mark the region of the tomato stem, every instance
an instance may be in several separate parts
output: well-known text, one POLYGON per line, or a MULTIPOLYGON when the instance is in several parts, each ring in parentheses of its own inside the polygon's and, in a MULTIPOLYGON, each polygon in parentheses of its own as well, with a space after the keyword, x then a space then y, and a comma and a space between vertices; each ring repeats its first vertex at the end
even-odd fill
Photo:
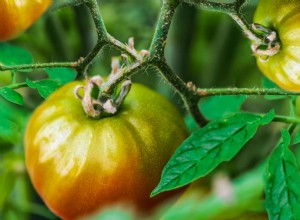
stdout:
POLYGON ((153 38, 150 47, 150 59, 155 60, 160 60, 164 59, 164 54, 166 42, 168 35, 171 23, 172 20, 177 7, 180 3, 177 1, 169 2, 171 1, 164 1, 161 10, 153 38))
POLYGON ((104 93, 101 89, 105 81, 99 76, 94 76, 92 77, 87 77, 85 86, 80 85, 75 87, 74 92, 76 98, 80 99, 82 104, 83 108, 87 115, 95 119, 98 119, 116 114, 118 111, 126 96, 129 92, 132 84, 130 80, 127 80, 122 83, 120 92, 116 91, 111 94, 104 93), (78 92, 81 88, 84 92, 83 96, 78 92), (96 94, 94 93, 96 89, 96 94))
POLYGON ((266 95, 278 95, 289 96, 300 95, 300 93, 289 92, 284 90, 279 89, 275 89, 253 88, 215 88, 211 89, 196 89, 195 92, 196 93, 200 96, 203 97, 213 96, 224 95, 253 95, 257 96, 266 95))
POLYGON ((262 44, 264 43, 264 39, 254 31, 251 25, 249 25, 242 15, 239 13, 230 13, 229 15, 231 16, 242 29, 248 38, 249 39, 252 41, 256 42, 258 44, 262 44))
MULTIPOLYGON (((192 83, 186 83, 177 75, 174 72, 166 62, 164 53, 169 31, 176 9, 182 1, 176 0, 164 0, 155 31, 149 50, 150 52, 143 50, 139 53, 134 49, 132 40, 127 44, 120 42, 108 33, 102 18, 97 0, 80 0, 66 6, 71 6, 86 5, 90 12, 97 32, 98 39, 96 44, 90 53, 85 57, 80 58, 74 62, 30 64, 10 66, 0 66, 0 71, 11 70, 15 70, 34 69, 50 67, 67 67, 76 69, 81 77, 86 76, 88 68, 97 56, 104 46, 110 46, 120 51, 128 65, 117 70, 114 75, 100 90, 105 94, 111 95, 119 84, 123 82, 139 71, 150 66, 153 66, 159 69, 161 74, 181 97, 187 109, 195 118, 199 125, 205 125, 207 122, 198 108, 197 104, 201 97, 216 95, 294 95, 296 94, 280 90, 268 89, 231 88, 221 89, 204 89, 198 88, 192 83), (131 64, 126 57, 126 56, 132 60, 131 64)), ((256 43, 266 44, 266 38, 257 33, 253 27, 249 25, 240 13, 241 7, 245 4, 246 0, 237 0, 232 3, 220 3, 203 0, 186 0, 182 2, 187 2, 208 9, 224 12, 228 14, 239 24, 250 39, 256 43)), ((13 84, 8 87, 12 88, 24 87, 27 85, 23 84, 13 84)))

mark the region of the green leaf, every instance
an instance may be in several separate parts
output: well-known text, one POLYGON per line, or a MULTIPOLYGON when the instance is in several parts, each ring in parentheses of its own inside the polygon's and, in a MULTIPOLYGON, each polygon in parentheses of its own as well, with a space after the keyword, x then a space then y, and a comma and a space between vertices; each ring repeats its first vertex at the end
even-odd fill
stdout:
POLYGON ((23 105, 24 103, 24 101, 22 95, 17 92, 14 90, 7 87, 2 87, 0 90, 0 95, 7 100, 11 102, 16 104, 23 105))
POLYGON ((208 120, 216 120, 222 118, 226 115, 230 113, 235 113, 240 111, 242 105, 245 101, 246 100, 246 96, 214 96, 204 99, 200 104, 200 109, 201 111, 208 120))
POLYGON ((26 83, 30 88, 37 89, 39 93, 42 97, 46 99, 48 96, 58 88, 59 88, 61 84, 57 81, 56 80, 48 79, 40 81, 37 81, 35 82, 28 79, 26 79, 26 83))
POLYGON ((292 145, 295 145, 300 143, 300 130, 298 130, 295 134, 292 141, 292 145))
POLYGON ((192 182, 197 179, 206 175, 222 162, 231 160, 241 149, 255 134, 259 126, 269 123, 274 118, 274 111, 272 111, 263 117, 256 115, 243 113, 235 115, 225 119, 209 123, 208 125, 195 131, 177 150, 165 167, 163 171, 161 180, 158 186, 154 190, 151 195, 152 196, 159 194, 161 192, 174 189, 192 182))
POLYGON ((65 84, 72 81, 76 78, 76 72, 73 70, 69 68, 46 68, 45 70, 50 78, 51 79, 56 80, 62 84, 65 84))
POLYGON ((266 170, 265 178, 266 208, 268 212, 269 219, 276 220, 282 220, 287 219, 300 220, 300 175, 299 170, 296 159, 293 154, 289 148, 290 142, 290 136, 287 130, 282 130, 282 140, 273 152, 269 160, 266 170))
MULTIPOLYGON (((21 64, 32 64, 33 62, 33 60, 31 54, 26 50, 22 48, 6 43, 0 43, 0 52, 1 50, 0 57, 0 63, 4 65, 9 66, 21 64)), ((29 72, 32 70, 27 70, 29 69, 25 70, 19 70, 17 71, 24 72, 29 72)))
POLYGON ((185 119, 185 123, 187 127, 190 132, 191 133, 198 129, 199 129, 199 125, 198 125, 193 117, 194 116, 188 115, 186 117, 185 115, 184 121, 185 119))
POLYGON ((161 220, 179 220, 186 219, 191 220, 234 219, 240 219, 238 215, 244 215, 248 212, 264 212, 264 205, 262 200, 264 186, 263 175, 265 168, 265 162, 257 167, 243 174, 230 182, 231 189, 229 189, 231 193, 232 199, 226 199, 213 191, 208 195, 204 194, 202 198, 200 194, 196 194, 204 187, 194 189, 194 193, 186 194, 183 201, 163 213, 161 220))
MULTIPOLYGON (((280 89, 281 91, 281 88, 275 84, 275 83, 268 79, 269 78, 264 77, 262 80, 262 84, 263 88, 272 89, 280 89)), ((264 95, 265 99, 270 100, 274 100, 283 99, 287 97, 283 95, 264 95)))

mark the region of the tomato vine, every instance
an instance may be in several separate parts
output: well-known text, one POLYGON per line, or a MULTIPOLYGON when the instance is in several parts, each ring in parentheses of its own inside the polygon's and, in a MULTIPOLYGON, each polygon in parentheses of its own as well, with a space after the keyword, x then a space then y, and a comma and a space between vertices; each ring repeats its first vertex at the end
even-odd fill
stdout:
MULTIPOLYGON (((269 212, 275 216, 274 211, 280 205, 271 197, 272 193, 281 193, 280 185, 272 179, 284 176, 280 180, 288 192, 300 195, 294 186, 293 181, 288 181, 291 175, 282 164, 291 162, 291 172, 296 172, 298 168, 289 147, 299 143, 297 139, 292 142, 292 137, 295 132, 295 128, 300 121, 295 103, 300 102, 296 97, 300 92, 291 92, 276 88, 200 88, 192 82, 186 82, 172 69, 165 56, 165 51, 170 29, 176 10, 182 3, 186 3, 210 10, 226 13, 238 24, 245 34, 253 43, 252 50, 263 62, 271 56, 276 54, 281 48, 277 32, 259 24, 249 24, 243 16, 242 9, 246 4, 247 0, 237 0, 230 3, 220 3, 204 0, 163 0, 155 29, 150 46, 147 50, 137 50, 134 46, 134 42, 131 37, 127 43, 123 43, 110 34, 107 30, 100 11, 101 5, 97 0, 68 0, 64 1, 56 1, 51 10, 56 10, 66 7, 86 7, 91 14, 97 37, 97 42, 85 57, 80 57, 72 62, 61 62, 7 65, 0 64, 0 71, 24 71, 48 68, 47 74, 51 77, 51 69, 65 67, 77 70, 79 80, 87 76, 91 66, 106 46, 118 50, 124 62, 122 68, 117 65, 113 69, 113 77, 109 77, 108 81, 100 85, 98 89, 106 99, 100 104, 104 105, 111 97, 118 86, 136 73, 149 67, 154 67, 179 95, 183 101, 185 107, 192 116, 199 128, 187 139, 182 144, 165 167, 160 183, 151 195, 153 195, 182 186, 206 175, 222 162, 231 160, 256 133, 259 127, 274 122, 282 122, 290 126, 282 131, 282 136, 270 158, 270 162, 265 162, 267 165, 265 182, 267 186, 267 201, 269 212), (199 103, 203 97, 236 96, 282 96, 290 98, 290 116, 279 115, 272 110, 266 114, 241 113, 224 117, 213 115, 208 111, 204 113, 199 107, 199 103), (281 166, 277 166, 276 160, 281 160, 281 166)), ((26 82, 16 83, 0 87, 3 97, 8 91, 20 88, 27 87, 40 90, 44 81, 37 80, 33 81, 27 80, 26 82)), ((120 99, 113 105, 111 112, 104 112, 114 114, 121 104, 125 95, 129 92, 129 87, 125 87, 120 99)), ((7 99, 17 104, 24 103, 19 93, 12 93, 12 97, 7 99)), ((52 90, 40 94, 45 98, 63 82, 52 82, 52 90)), ((242 105, 232 98, 233 108, 239 110, 242 105)), ((294 207, 293 201, 289 201, 288 206, 294 207)), ((77 97, 84 101, 80 94, 76 93, 77 97)), ((91 100, 88 104, 92 106, 95 100, 91 100)), ((93 116, 100 117, 97 113, 92 112, 93 116)), ((298 172, 296 181, 300 183, 298 172)), ((241 104, 245 99, 241 97, 241 104)), ((260 186, 261 181, 257 180, 260 186)))
MULTIPOLYGON (((103 47, 108 45, 131 57, 135 61, 130 65, 120 69, 113 81, 107 83, 107 88, 103 91, 109 92, 122 81, 136 73, 140 70, 149 66, 153 66, 159 69, 162 75, 180 95, 184 102, 187 109, 195 118, 198 123, 203 126, 207 122, 197 107, 197 102, 209 92, 213 95, 215 89, 202 89, 204 88, 191 89, 169 66, 165 61, 164 52, 170 26, 176 8, 180 5, 181 1, 174 1, 164 0, 155 31, 149 50, 149 55, 142 56, 133 48, 119 41, 109 34, 107 31, 100 12, 98 4, 96 0, 74 0, 70 1, 57 3, 53 5, 52 10, 56 10, 65 7, 74 7, 87 6, 92 16, 95 26, 98 38, 97 43, 93 49, 86 57, 80 58, 76 61, 72 62, 60 62, 20 65, 6 66, 0 65, 0 71, 11 70, 19 70, 60 67, 67 67, 76 69, 80 76, 85 76, 89 67, 93 62, 103 47)), ((249 38, 258 42, 264 41, 261 36, 257 35, 250 25, 247 24, 240 12, 241 8, 247 2, 244 0, 238 0, 232 3, 219 3, 201 0, 196 0, 192 1, 188 0, 186 2, 192 4, 211 10, 221 11, 229 14, 241 27, 245 32, 249 38)), ((239 94, 250 95, 294 95, 298 94, 275 89, 254 89, 230 88, 228 89, 216 89, 216 94, 229 95, 239 94)), ((10 88, 26 87, 25 83, 17 85, 11 85, 10 88)))

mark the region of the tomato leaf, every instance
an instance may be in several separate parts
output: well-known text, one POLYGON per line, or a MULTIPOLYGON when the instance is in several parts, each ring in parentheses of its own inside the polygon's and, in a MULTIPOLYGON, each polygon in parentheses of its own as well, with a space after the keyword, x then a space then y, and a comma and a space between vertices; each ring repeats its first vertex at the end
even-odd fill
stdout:
MULTIPOLYGON (((238 213, 242 215, 246 216, 247 212, 253 212, 254 209, 258 212, 263 212, 264 208, 262 200, 264 186, 263 173, 267 164, 263 163, 253 169, 230 181, 230 198, 225 198, 213 191, 208 196, 205 192, 201 192, 203 187, 195 187, 195 185, 188 189, 183 200, 180 201, 179 205, 172 207, 164 213, 161 219, 166 220, 179 220, 186 219, 190 220, 224 219, 230 219, 238 213)), ((239 219, 237 215, 234 219, 239 219)))
POLYGON ((292 141, 292 145, 295 145, 300 143, 300 130, 298 130, 295 134, 292 141))
POLYGON ((21 94, 20 94, 14 90, 7 87, 2 87, 0 90, 0 95, 7 100, 11 102, 19 105, 23 105, 24 104, 24 100, 21 94))
POLYGON ((195 120, 192 115, 187 115, 186 117, 185 115, 184 121, 185 119, 185 123, 190 133, 194 132, 195 130, 199 129, 199 126, 195 120))
POLYGON ((73 70, 69 68, 46 68, 45 70, 50 78, 51 79, 56 80, 62 84, 65 84, 72 81, 76 78, 76 72, 73 70))
POLYGON ((222 162, 231 160, 241 149, 255 134, 259 126, 269 123, 274 117, 275 113, 272 111, 263 117, 257 115, 244 113, 234 115, 225 119, 209 123, 208 125, 195 131, 177 150, 165 167, 163 171, 161 180, 158 186, 154 190, 151 195, 152 196, 159 194, 161 192, 174 189, 192 182, 197 179, 206 175, 222 162))
POLYGON ((300 175, 299 170, 296 159, 293 154, 289 149, 290 141, 290 136, 287 130, 282 130, 282 140, 273 152, 269 160, 266 170, 265 179, 266 207, 270 219, 278 220, 281 219, 300 219, 300 175))
POLYGON ((246 96, 212 96, 214 97, 209 97, 203 100, 200 104, 200 109, 201 111, 208 120, 216 120, 222 118, 226 115, 230 113, 235 113, 240 111, 242 105, 245 101, 246 100, 246 96), (210 110, 214 108, 214 111, 210 110))
POLYGON ((42 97, 46 99, 49 95, 53 92, 61 85, 58 81, 50 79, 43 80, 41 81, 37 81, 35 82, 28 79, 26 79, 26 83, 30 88, 37 89, 39 93, 42 97))
MULTIPOLYGON (((0 52, 1 50, 0 57, 0 62, 1 64, 9 66, 21 64, 32 64, 33 62, 33 60, 31 54, 26 50, 22 48, 6 43, 0 43, 0 52)), ((29 72, 32 70, 28 69, 26 70, 17 70, 20 72, 29 72)))

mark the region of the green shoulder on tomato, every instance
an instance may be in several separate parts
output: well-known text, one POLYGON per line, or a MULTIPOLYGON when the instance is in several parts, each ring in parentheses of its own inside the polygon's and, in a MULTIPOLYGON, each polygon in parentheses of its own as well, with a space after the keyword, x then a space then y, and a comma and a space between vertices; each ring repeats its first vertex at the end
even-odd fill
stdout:
POLYGON ((154 198, 150 198, 150 193, 159 182, 162 170, 176 149, 188 135, 183 119, 175 107, 167 100, 157 93, 139 84, 133 84, 130 92, 116 115, 96 120, 87 116, 81 105, 81 101, 75 98, 74 93, 75 86, 83 82, 72 82, 57 90, 40 106, 34 112, 28 124, 25 137, 26 163, 29 174, 35 188, 46 204, 55 214, 64 219, 74 219, 91 213, 106 206, 117 203, 126 203, 141 211, 149 210, 164 199, 168 193, 154 198))
POLYGON ((279 52, 265 60, 257 59, 258 66, 263 73, 271 80, 285 90, 294 91, 300 91, 300 0, 260 0, 254 17, 254 22, 276 31, 280 41, 281 47, 279 52))

